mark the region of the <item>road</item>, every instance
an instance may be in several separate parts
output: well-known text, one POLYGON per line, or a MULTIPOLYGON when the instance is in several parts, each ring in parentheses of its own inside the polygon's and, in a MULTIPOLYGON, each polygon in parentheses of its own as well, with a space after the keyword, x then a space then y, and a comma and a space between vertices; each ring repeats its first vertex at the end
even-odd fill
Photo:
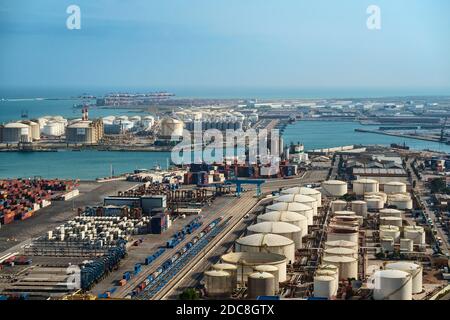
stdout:
POLYGON ((432 198, 426 193, 427 189, 425 185, 421 179, 416 175, 412 167, 412 161, 413 160, 409 159, 406 164, 408 169, 410 170, 413 178, 416 182, 416 186, 415 190, 419 200, 423 207, 426 216, 430 217, 433 222, 434 227, 431 229, 436 230, 437 234, 442 240, 442 244, 440 247, 444 254, 449 255, 450 251, 450 242, 449 238, 438 221, 433 209, 430 206, 428 201, 432 198))
MULTIPOLYGON (((232 215, 232 220, 229 224, 229 227, 222 233, 220 237, 216 237, 204 250, 203 255, 193 260, 157 294, 152 299, 175 299, 184 288, 194 287, 199 283, 203 276, 203 272, 209 268, 211 264, 217 262, 220 256, 228 251, 233 245, 236 239, 245 231, 246 227, 254 221, 254 217, 251 212, 257 208, 256 198, 251 198, 255 200, 252 207, 249 202, 242 203, 242 200, 253 195, 253 190, 247 188, 248 192, 243 193, 237 204, 227 209, 225 213, 225 217, 232 215), (248 219, 244 219, 244 216, 248 213, 252 214, 248 219)), ((267 180, 266 184, 263 185, 262 189, 263 193, 276 191, 280 188, 285 188, 323 181, 326 177, 328 170, 320 171, 308 171, 301 178, 287 179, 267 180)))

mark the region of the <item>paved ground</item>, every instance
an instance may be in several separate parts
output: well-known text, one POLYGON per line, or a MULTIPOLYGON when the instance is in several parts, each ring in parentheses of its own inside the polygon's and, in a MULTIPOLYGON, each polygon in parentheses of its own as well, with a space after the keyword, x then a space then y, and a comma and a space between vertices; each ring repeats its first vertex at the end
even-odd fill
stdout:
POLYGON ((54 201, 51 206, 41 209, 32 217, 23 221, 16 221, 11 224, 1 226, 0 231, 0 256, 10 252, 14 252, 14 249, 18 248, 30 242, 30 239, 42 235, 47 231, 52 229, 63 223, 77 214, 74 208, 82 207, 102 203, 104 196, 116 194, 120 190, 126 190, 136 185, 136 182, 116 181, 106 183, 88 182, 81 182, 79 188, 81 195, 69 201, 54 201))

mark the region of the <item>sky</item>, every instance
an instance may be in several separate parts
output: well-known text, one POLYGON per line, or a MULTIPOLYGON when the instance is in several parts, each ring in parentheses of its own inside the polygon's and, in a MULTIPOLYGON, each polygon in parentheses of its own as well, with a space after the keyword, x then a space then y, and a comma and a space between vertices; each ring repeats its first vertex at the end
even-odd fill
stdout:
POLYGON ((332 88, 377 88, 430 90, 437 93, 450 94, 450 1, 446 0, 264 0, 128 0, 38 0, 0 0, 0 87, 149 87, 154 88, 191 87, 332 88), (81 10, 81 30, 70 30, 66 28, 67 6, 77 4, 81 10), (368 6, 375 4, 381 8, 381 30, 369 30, 366 25, 368 6))

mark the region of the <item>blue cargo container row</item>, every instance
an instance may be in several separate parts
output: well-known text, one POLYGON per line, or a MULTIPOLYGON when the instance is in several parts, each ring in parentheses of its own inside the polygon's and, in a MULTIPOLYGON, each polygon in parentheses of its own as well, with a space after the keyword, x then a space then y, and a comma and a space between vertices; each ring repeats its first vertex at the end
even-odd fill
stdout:
POLYGON ((220 232, 221 228, 214 229, 223 218, 218 218, 211 223, 200 232, 198 236, 194 237, 192 242, 187 243, 183 248, 178 251, 170 258, 163 262, 161 266, 142 283, 132 291, 131 296, 133 298, 138 296, 143 292, 149 291, 153 292, 157 287, 156 292, 162 288, 167 281, 168 280, 161 279, 161 275, 172 272, 171 277, 179 271, 183 263, 188 260, 197 255, 200 250, 209 243, 210 237, 213 237, 220 232), (176 271, 171 271, 173 269, 176 271))

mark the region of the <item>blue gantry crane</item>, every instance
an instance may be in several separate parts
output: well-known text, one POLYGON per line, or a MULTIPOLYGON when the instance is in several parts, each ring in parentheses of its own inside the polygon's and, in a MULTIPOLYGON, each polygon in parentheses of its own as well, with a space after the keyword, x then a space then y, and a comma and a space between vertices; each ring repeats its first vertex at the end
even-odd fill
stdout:
POLYGON ((265 183, 265 180, 261 179, 251 179, 247 180, 243 179, 231 179, 225 181, 225 184, 235 184, 236 186, 236 196, 240 197, 242 190, 242 186, 243 184, 247 184, 256 185, 256 195, 259 196, 262 194, 261 187, 261 185, 265 183))

